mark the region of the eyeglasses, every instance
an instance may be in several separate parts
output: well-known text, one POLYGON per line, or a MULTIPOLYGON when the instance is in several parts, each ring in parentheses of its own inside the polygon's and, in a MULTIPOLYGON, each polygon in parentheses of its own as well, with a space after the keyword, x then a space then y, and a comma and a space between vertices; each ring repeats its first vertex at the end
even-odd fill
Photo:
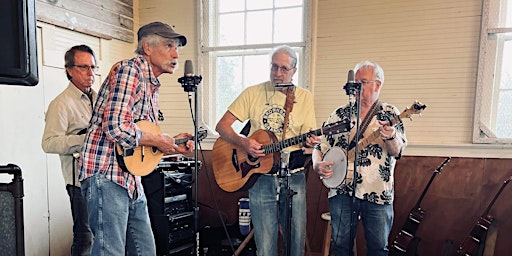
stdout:
POLYGON ((366 85, 372 83, 377 81, 375 80, 371 80, 369 81, 365 80, 361 80, 363 81, 359 81, 362 85, 366 85))
POLYGON ((275 71, 274 72, 278 70, 279 69, 280 69, 282 73, 287 73, 294 68, 288 68, 284 66, 279 66, 275 64, 272 63, 271 66, 271 71, 275 71))
POLYGON ((71 66, 79 68, 81 71, 85 72, 89 70, 90 68, 93 72, 97 72, 99 68, 100 67, 96 66, 92 65, 93 66, 85 65, 73 65, 71 66))

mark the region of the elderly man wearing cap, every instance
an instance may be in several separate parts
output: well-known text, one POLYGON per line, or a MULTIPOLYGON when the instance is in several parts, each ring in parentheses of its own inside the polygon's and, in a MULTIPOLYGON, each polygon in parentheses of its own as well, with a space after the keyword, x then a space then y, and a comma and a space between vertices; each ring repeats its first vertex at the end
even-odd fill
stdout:
MULTIPOLYGON (((81 190, 87 202, 90 226, 94 236, 91 255, 156 255, 156 250, 148 213, 146 199, 141 182, 141 177, 130 173, 126 168, 117 146, 127 150, 143 146, 155 147, 165 154, 190 153, 193 147, 193 141, 189 141, 185 144, 177 145, 173 137, 147 131, 136 123, 143 120, 158 125, 159 104, 158 100, 160 83, 158 77, 164 73, 173 74, 178 64, 178 47, 183 46, 187 43, 185 36, 175 32, 171 26, 160 22, 154 22, 141 27, 138 32, 138 46, 135 52, 138 56, 114 64, 100 88, 81 153, 79 179, 81 183, 81 190)), ((175 137, 191 137, 191 134, 183 133, 175 137)))

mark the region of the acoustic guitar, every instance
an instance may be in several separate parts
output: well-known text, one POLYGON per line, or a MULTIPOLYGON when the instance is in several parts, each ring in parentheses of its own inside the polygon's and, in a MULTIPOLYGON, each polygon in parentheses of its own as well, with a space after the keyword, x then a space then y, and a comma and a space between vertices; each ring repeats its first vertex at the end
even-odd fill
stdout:
MULTIPOLYGON (((333 175, 329 178, 322 179, 323 184, 328 188, 336 188, 344 181, 347 175, 347 166, 352 170, 355 153, 355 148, 351 149, 347 154, 343 153, 347 151, 345 151, 339 147, 331 147, 323 156, 323 161, 333 161, 334 165, 331 167, 333 171, 333 175), (348 157, 348 163, 346 162, 348 157)), ((427 106, 416 100, 411 106, 406 108, 398 117, 396 115, 386 112, 380 114, 379 120, 386 119, 391 126, 395 125, 400 122, 405 118, 412 120, 412 116, 415 114, 421 115, 421 113, 427 106)), ((363 149, 372 143, 375 143, 380 137, 380 131, 375 131, 367 137, 360 140, 358 144, 358 149, 363 149)))
POLYGON ((309 137, 313 135, 319 136, 325 134, 335 134, 345 132, 349 129, 349 124, 342 121, 325 125, 321 128, 313 131, 280 141, 277 138, 273 133, 266 130, 257 130, 249 137, 263 144, 262 148, 264 151, 265 156, 261 157, 254 157, 248 154, 244 149, 221 138, 217 139, 212 149, 212 163, 215 179, 218 185, 226 192, 233 192, 250 188, 258 178, 258 174, 266 174, 270 172, 274 166, 280 162, 280 151, 285 148, 302 143, 309 137))
MULTIPOLYGON (((147 146, 140 146, 136 148, 123 149, 122 146, 116 143, 116 157, 121 167, 123 167, 132 174, 138 176, 145 176, 154 171, 156 167, 163 157, 163 153, 157 147, 147 146)), ((159 134, 161 133, 160 128, 155 124, 147 120, 143 120, 136 123, 137 126, 144 132, 159 134)), ((175 138, 175 145, 185 144, 188 140, 194 140, 194 136, 191 137, 175 138)), ((198 142, 207 137, 207 133, 206 129, 200 129, 198 132, 198 142)))
POLYGON ((467 256, 473 255, 477 248, 482 242, 486 238, 487 232, 492 223, 494 218, 489 215, 489 211, 507 184, 512 180, 512 176, 506 180, 505 180, 503 184, 490 203, 483 213, 479 218, 470 233, 463 241, 457 250, 457 254, 462 255, 469 255, 467 256))
POLYGON ((390 247, 388 255, 393 256, 416 255, 417 251, 417 246, 420 238, 416 237, 416 232, 420 224, 424 217, 425 213, 421 207, 421 202, 433 181, 436 175, 440 173, 443 167, 450 161, 451 157, 447 157, 444 161, 434 172, 417 202, 409 214, 407 219, 401 230, 396 237, 390 247))

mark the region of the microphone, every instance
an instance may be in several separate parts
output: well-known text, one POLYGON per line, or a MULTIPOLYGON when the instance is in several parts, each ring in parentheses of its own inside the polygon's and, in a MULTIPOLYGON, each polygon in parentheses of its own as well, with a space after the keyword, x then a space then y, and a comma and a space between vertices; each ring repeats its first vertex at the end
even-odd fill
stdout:
POLYGON ((194 69, 193 64, 191 60, 185 60, 184 76, 178 79, 178 82, 182 84, 182 86, 186 92, 192 92, 196 90, 197 85, 201 82, 202 78, 203 77, 194 75, 194 69))
POLYGON ((347 82, 343 88, 346 92, 346 93, 349 97, 349 102, 352 106, 355 102, 355 98, 356 92, 360 90, 361 86, 361 83, 359 83, 355 82, 355 77, 354 72, 353 70, 349 70, 348 75, 347 82))
POLYGON ((275 83, 274 87, 275 86, 277 88, 281 88, 290 87, 294 86, 294 84, 290 82, 286 83, 275 83))
POLYGON ((184 70, 184 76, 186 77, 190 77, 194 75, 194 69, 193 64, 191 60, 187 60, 185 61, 184 70))
POLYGON ((246 235, 250 232, 251 228, 250 224, 251 220, 251 215, 249 205, 249 198, 240 198, 238 203, 239 207, 239 223, 240 233, 245 236, 246 235))

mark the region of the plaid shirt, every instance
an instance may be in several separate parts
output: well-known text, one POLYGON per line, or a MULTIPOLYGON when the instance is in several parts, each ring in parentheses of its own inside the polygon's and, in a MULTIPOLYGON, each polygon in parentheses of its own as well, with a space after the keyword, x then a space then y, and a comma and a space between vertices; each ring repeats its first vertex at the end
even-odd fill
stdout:
POLYGON ((158 91, 161 84, 152 72, 149 64, 141 55, 137 57, 114 64, 98 93, 98 98, 90 122, 84 145, 81 152, 79 180, 82 181, 94 175, 100 173, 115 183, 128 190, 129 196, 133 199, 134 191, 138 190, 138 198, 143 194, 143 190, 140 176, 135 176, 121 169, 116 159, 115 152, 115 143, 119 144, 124 148, 137 148, 143 132, 134 124, 138 121, 147 120, 157 123, 158 111, 158 91))

